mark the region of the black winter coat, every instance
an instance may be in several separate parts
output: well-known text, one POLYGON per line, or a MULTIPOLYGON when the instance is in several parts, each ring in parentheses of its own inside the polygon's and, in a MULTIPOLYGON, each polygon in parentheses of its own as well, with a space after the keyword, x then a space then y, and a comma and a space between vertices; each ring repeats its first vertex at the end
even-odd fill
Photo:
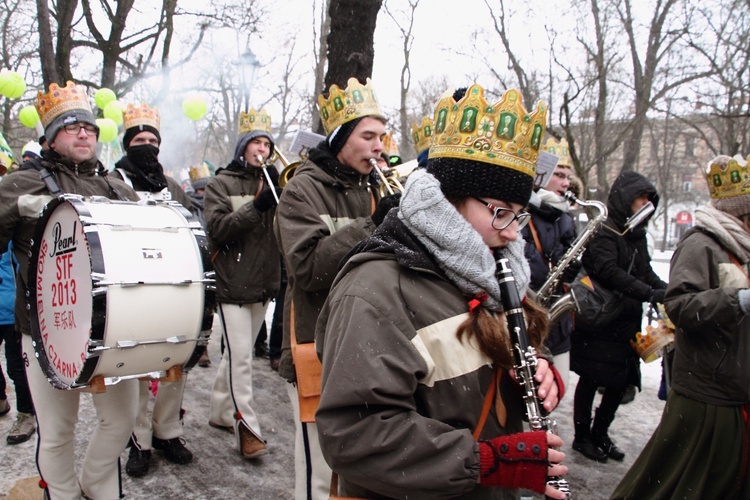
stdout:
MULTIPOLYGON (((576 232, 573 220, 570 215, 543 202, 539 207, 529 205, 529 211, 532 217, 531 223, 522 230, 522 235, 526 241, 525 254, 530 266, 531 274, 530 286, 536 292, 544 283, 551 270, 574 242, 576 238, 576 232), (532 224, 538 237, 542 252, 538 251, 532 232, 532 224)), ((545 343, 554 356, 570 351, 571 345, 572 319, 570 315, 564 315, 558 323, 551 328, 545 343)))
POLYGON ((635 385, 640 388, 640 360, 630 341, 641 328, 643 313, 643 302, 651 301, 655 289, 666 289, 667 283, 660 279, 652 269, 648 252, 646 235, 647 221, 622 236, 627 218, 631 216, 631 206, 633 201, 642 194, 647 194, 654 205, 659 204, 655 187, 642 175, 634 172, 623 172, 613 183, 607 203, 609 213, 603 227, 592 237, 582 260, 586 272, 603 286, 623 293, 625 306, 620 316, 608 326, 591 331, 580 328, 575 329, 572 336, 571 367, 579 375, 591 378, 600 385, 614 388, 635 385))

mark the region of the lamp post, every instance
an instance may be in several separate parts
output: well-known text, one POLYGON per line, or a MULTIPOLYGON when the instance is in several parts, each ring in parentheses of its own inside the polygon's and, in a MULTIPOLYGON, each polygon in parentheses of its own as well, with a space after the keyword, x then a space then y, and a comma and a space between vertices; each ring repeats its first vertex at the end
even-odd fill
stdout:
POLYGON ((244 101, 244 111, 249 112, 249 104, 250 92, 254 84, 257 72, 261 65, 254 53, 248 47, 235 63, 239 68, 239 75, 243 89, 244 101))

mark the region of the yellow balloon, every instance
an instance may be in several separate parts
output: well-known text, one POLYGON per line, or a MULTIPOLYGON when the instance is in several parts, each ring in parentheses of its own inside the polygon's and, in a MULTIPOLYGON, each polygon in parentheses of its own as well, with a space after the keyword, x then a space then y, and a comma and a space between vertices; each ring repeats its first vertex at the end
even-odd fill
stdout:
POLYGON ((203 98, 199 97, 190 97, 183 100, 182 104, 182 108, 183 112, 186 116, 192 120, 197 120, 201 118, 206 114, 208 107, 207 103, 203 98))
POLYGON ((30 105, 22 108, 19 112, 19 119, 22 124, 26 127, 30 128, 34 128, 39 121, 39 116, 35 106, 30 105))
POLYGON ((124 107, 121 102, 116 100, 108 103, 105 107, 103 111, 104 117, 110 119, 117 125, 123 124, 123 113, 124 107))
POLYGON ((95 92, 94 96, 95 102, 98 108, 104 110, 107 105, 111 102, 117 100, 116 94, 111 89, 107 88, 100 88, 95 92))
POLYGON ((0 94, 1 94, 10 99, 16 99, 22 96, 26 90, 26 84, 20 74, 14 71, 7 71, 0 74, 0 94))
POLYGON ((96 122, 99 129, 99 133, 98 142, 104 143, 108 143, 112 141, 117 137, 118 131, 118 126, 112 119, 108 118, 101 119, 97 119, 96 122))

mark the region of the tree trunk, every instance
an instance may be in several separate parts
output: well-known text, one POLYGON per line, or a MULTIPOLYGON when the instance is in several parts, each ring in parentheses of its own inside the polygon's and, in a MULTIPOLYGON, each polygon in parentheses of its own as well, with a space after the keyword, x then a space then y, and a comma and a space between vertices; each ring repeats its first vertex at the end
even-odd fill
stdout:
POLYGON ((325 88, 329 89, 331 85, 335 84, 344 89, 349 78, 353 77, 364 83, 372 74, 374 55, 374 34, 378 12, 381 8, 382 0, 331 0, 329 9, 330 19, 330 32, 328 36, 328 68, 325 78, 325 88))

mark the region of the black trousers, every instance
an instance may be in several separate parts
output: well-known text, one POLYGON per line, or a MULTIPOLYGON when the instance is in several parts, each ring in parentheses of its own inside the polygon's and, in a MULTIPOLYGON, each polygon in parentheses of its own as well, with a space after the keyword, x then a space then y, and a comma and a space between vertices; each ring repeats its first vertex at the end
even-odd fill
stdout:
MULTIPOLYGON (((26 375, 25 366, 26 362, 23 357, 23 352, 21 338, 21 333, 15 329, 14 324, 8 325, 0 325, 0 343, 5 343, 5 353, 8 375, 13 382, 16 394, 17 402, 17 411, 31 414, 35 413, 26 375)), ((5 395, 6 385, 6 380, 1 368, 0 370, 0 394, 5 395)), ((40 369, 37 366, 33 368, 40 369)))
MULTIPOLYGON (((580 376, 574 396, 574 416, 575 438, 580 439, 590 437, 592 430, 592 408, 594 399, 599 386, 591 377, 580 376)), ((606 434, 608 429, 615 417, 616 412, 620 405, 626 390, 626 387, 606 387, 599 407, 596 412, 594 424, 594 434, 606 434)))

